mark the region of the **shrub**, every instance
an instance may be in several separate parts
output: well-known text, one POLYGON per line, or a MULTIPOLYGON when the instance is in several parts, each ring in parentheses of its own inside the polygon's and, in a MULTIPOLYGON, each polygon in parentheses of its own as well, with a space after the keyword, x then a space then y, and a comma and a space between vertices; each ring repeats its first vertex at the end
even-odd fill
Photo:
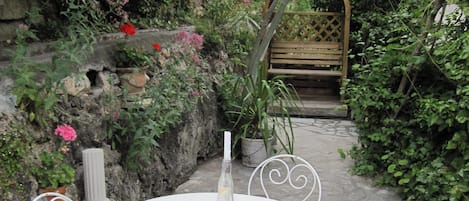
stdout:
MULTIPOLYGON (((21 195, 27 195, 25 185, 27 185, 28 177, 31 173, 29 172, 28 155, 30 148, 31 138, 27 131, 25 130, 23 125, 19 122, 10 121, 11 128, 0 131, 0 160, 2 161, 0 164, 0 196, 3 198, 8 198, 12 196, 10 192, 18 192, 20 195, 13 195, 19 199, 28 199, 25 197, 21 197, 21 195)), ((3 121, 4 116, 0 113, 0 117, 3 121)))
POLYGON ((363 22, 371 18, 352 34, 353 49, 358 52, 351 55, 355 62, 352 68, 354 76, 347 85, 346 94, 348 98, 347 102, 352 110, 359 130, 359 139, 360 145, 351 150, 351 155, 355 160, 354 172, 363 175, 376 176, 378 184, 397 186, 405 200, 467 200, 469 196, 469 168, 469 143, 468 138, 469 112, 469 93, 469 75, 467 67, 469 63, 469 35, 464 31, 469 28, 465 22, 443 24, 438 20, 433 22, 440 1, 422 1, 388 2, 389 8, 376 6, 372 13, 367 13, 369 6, 359 18, 363 22), (417 5, 430 5, 423 9, 417 5))
POLYGON ((237 1, 221 0, 219 1, 210 1, 206 3, 204 11, 195 20, 191 21, 196 27, 197 32, 199 32, 204 36, 205 42, 205 53, 215 54, 214 56, 223 58, 225 53, 227 53, 229 59, 239 66, 243 66, 252 47, 256 35, 259 28, 257 24, 261 17, 260 8, 264 1, 254 1, 250 4, 244 3, 237 1), (216 54, 218 51, 219 55, 216 54))

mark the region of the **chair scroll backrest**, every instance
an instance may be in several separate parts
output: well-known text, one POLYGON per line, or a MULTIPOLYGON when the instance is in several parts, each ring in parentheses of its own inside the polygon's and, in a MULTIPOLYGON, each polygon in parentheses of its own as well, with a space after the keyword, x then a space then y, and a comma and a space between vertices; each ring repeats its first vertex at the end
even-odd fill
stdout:
MULTIPOLYGON (((254 180, 257 180, 256 174, 260 178, 258 179, 263 192, 266 198, 270 198, 269 193, 266 188, 267 183, 263 180, 264 174, 268 175, 269 180, 266 179, 270 186, 282 185, 288 183, 292 190, 305 191, 303 201, 307 200, 312 197, 314 191, 317 190, 318 201, 321 201, 321 185, 319 175, 312 165, 302 158, 298 156, 286 154, 280 154, 267 159, 257 166, 250 177, 248 185, 248 195, 251 195, 251 188, 254 180)), ((303 194, 298 194, 294 191, 287 191, 299 196, 303 194)))
POLYGON ((73 200, 62 194, 54 192, 45 192, 47 193, 43 193, 33 199, 32 201, 39 201, 48 200, 48 197, 50 197, 49 201, 73 201, 73 200))

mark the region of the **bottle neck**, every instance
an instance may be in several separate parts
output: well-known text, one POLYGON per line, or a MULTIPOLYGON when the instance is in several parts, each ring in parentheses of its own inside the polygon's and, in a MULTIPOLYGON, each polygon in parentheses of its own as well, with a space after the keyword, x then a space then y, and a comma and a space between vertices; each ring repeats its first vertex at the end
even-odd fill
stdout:
POLYGON ((224 159, 222 163, 222 172, 231 174, 231 160, 228 160, 224 159))

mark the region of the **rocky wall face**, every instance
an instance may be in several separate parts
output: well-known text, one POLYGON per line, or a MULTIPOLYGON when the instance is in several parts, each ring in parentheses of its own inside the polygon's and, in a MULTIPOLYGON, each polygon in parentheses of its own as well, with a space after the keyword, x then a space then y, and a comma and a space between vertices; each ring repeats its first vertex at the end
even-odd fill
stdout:
POLYGON ((170 132, 165 134, 158 140, 159 146, 152 154, 149 164, 140 169, 136 172, 127 171, 115 161, 108 161, 106 165, 106 180, 108 196, 111 200, 121 201, 134 200, 144 200, 163 195, 169 194, 180 184, 186 181, 196 168, 198 160, 208 158, 212 156, 220 151, 222 139, 220 118, 217 114, 216 98, 211 94, 211 98, 198 106, 185 117, 185 121, 180 128, 175 128, 170 132))
MULTIPOLYGON (((184 115, 182 123, 161 136, 157 141, 159 146, 151 150, 151 157, 147 164, 136 170, 129 170, 122 165, 123 157, 121 150, 112 149, 107 137, 107 130, 108 126, 105 120, 105 107, 110 103, 103 100, 104 94, 109 91, 118 90, 119 86, 112 56, 116 39, 111 38, 97 44, 93 55, 85 64, 81 65, 73 79, 65 79, 67 88, 61 93, 68 93, 67 98, 58 102, 61 110, 67 111, 67 115, 59 115, 57 122, 69 122, 76 130, 78 137, 71 145, 70 161, 76 171, 76 182, 68 187, 67 194, 74 200, 81 200, 85 198, 84 191, 82 151, 88 148, 102 148, 104 151, 107 197, 114 201, 124 201, 143 200, 171 193, 178 185, 186 181, 196 168, 198 161, 214 156, 221 151, 222 143, 222 113, 218 107, 216 90, 218 81, 215 77, 207 77, 210 89, 204 98, 189 112, 184 115)), ((44 148, 53 149, 56 145, 50 139, 54 137, 53 130, 42 130, 29 124, 32 140, 30 156, 33 162, 38 162, 37 156, 44 148)), ((133 38, 132 43, 136 45, 147 44, 155 39, 162 43, 170 40, 177 31, 163 32, 165 31, 143 32, 133 38)), ((24 192, 10 192, 11 195, 20 194, 28 195, 31 199, 38 194, 38 184, 34 177, 29 177, 25 183, 24 192)), ((207 70, 210 75, 221 74, 227 66, 218 64, 209 65, 207 70)), ((2 90, 0 94, 2 98, 0 102, 8 102, 11 95, 9 90, 2 90)), ((7 112, 10 116, 25 115, 10 105, 7 112)), ((18 197, 10 196, 4 201, 25 200, 18 197)), ((0 87, 11 86, 12 82, 2 81, 0 87)), ((0 117, 0 126, 3 125, 0 117)))
MULTIPOLYGON (((73 121, 73 125, 77 125, 77 132, 82 134, 80 141, 74 144, 75 152, 74 156, 79 165, 81 158, 81 150, 93 147, 102 147, 105 151, 105 167, 107 194, 108 198, 116 201, 145 200, 154 197, 171 193, 178 185, 186 181, 196 168, 198 160, 205 159, 215 155, 221 150, 222 144, 222 119, 217 102, 217 94, 214 92, 210 92, 202 103, 198 103, 191 112, 185 115, 184 120, 179 126, 164 134, 157 141, 159 146, 152 150, 151 156, 147 165, 143 165, 137 170, 128 170, 121 165, 122 159, 122 154, 117 150, 112 150, 105 140, 106 133, 103 129, 105 126, 100 114, 92 111, 100 111, 101 106, 94 101, 86 101, 80 100, 75 103, 70 103, 70 108, 83 108, 76 113, 73 121)), ((78 181, 77 192, 84 192, 81 185, 83 181, 78 181)), ((77 178, 83 178, 82 171, 77 176, 77 178)))
POLYGON ((26 17, 27 12, 30 11, 31 6, 36 3, 36 0, 0 0, 0 41, 5 41, 14 38, 16 30, 19 24, 21 24, 26 17))
POLYGON ((163 195, 169 194, 180 184, 186 181, 195 170, 199 161, 211 157, 220 152, 222 145, 222 119, 218 110, 216 94, 212 92, 204 102, 199 104, 189 113, 184 117, 184 121, 179 126, 164 134, 157 141, 159 146, 152 151, 149 163, 136 170, 128 170, 122 164, 122 154, 117 150, 112 150, 106 140, 105 123, 99 115, 94 113, 100 106, 93 101, 71 100, 72 108, 80 108, 74 115, 72 122, 79 136, 77 141, 73 142, 73 156, 77 172, 76 178, 78 179, 73 186, 69 187, 69 193, 74 200, 82 200, 84 196, 84 181, 81 151, 88 148, 96 147, 104 149, 107 197, 115 201, 144 200, 163 195))
MULTIPOLYGON (((72 112, 70 119, 63 121, 71 121, 78 135, 77 140, 72 143, 71 150, 71 161, 76 171, 76 182, 67 187, 67 194, 74 200, 81 200, 85 198, 84 191, 82 151, 88 148, 102 148, 104 152, 107 197, 113 201, 140 201, 172 193, 177 187, 188 179, 196 169, 198 162, 212 157, 221 151, 222 143, 222 119, 218 110, 216 94, 212 92, 204 102, 199 104, 189 113, 184 117, 184 121, 179 126, 164 134, 157 141, 159 146, 152 150, 151 157, 147 164, 136 170, 128 170, 121 164, 123 160, 121 152, 110 147, 106 140, 106 126, 101 115, 97 112, 101 106, 93 99, 73 98, 63 107, 72 112)), ((34 161, 35 156, 45 149, 53 149, 54 145, 49 142, 42 142, 52 134, 45 132, 34 132, 30 132, 35 141, 41 144, 32 144, 30 154, 34 161)), ((38 185, 34 178, 30 177, 25 189, 31 198, 38 194, 38 185)), ((25 198, 11 196, 5 201, 20 199, 25 198)), ((8 116, 15 116, 15 113, 8 116)))

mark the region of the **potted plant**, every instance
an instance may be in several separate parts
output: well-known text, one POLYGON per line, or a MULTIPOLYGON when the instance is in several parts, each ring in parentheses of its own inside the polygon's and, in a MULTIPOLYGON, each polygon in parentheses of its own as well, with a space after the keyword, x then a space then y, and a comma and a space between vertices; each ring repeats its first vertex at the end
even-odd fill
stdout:
POLYGON ((52 192, 59 191, 59 193, 65 193, 65 188, 69 185, 74 182, 75 176, 75 170, 71 166, 64 163, 64 158, 63 154, 58 151, 55 151, 51 153, 45 152, 41 152, 40 155, 41 164, 39 167, 33 168, 33 172, 39 185, 43 190, 45 192, 52 192))
MULTIPOLYGON (((126 89, 129 94, 135 94, 142 93, 146 90, 144 87, 148 78, 147 79, 146 71, 149 67, 153 66, 156 62, 156 54, 146 51, 144 47, 133 47, 128 44, 127 39, 135 34, 136 30, 134 26, 130 23, 125 23, 120 26, 121 33, 122 31, 125 35, 125 41, 117 44, 117 48, 115 52, 114 57, 116 62, 117 72, 121 81, 121 86, 126 89)), ((161 46, 157 43, 153 43, 152 46, 156 52, 161 52, 161 46)))
POLYGON ((297 98, 297 94, 291 86, 283 82, 280 76, 274 77, 268 80, 263 79, 264 74, 260 68, 255 78, 250 75, 240 76, 229 75, 222 88, 222 92, 225 103, 225 113, 228 119, 231 123, 235 132, 234 143, 235 147, 241 140, 241 145, 242 163, 247 166, 254 167, 271 155, 274 151, 272 148, 272 142, 276 141, 285 152, 292 154, 294 146, 294 137, 288 108, 296 108, 295 101, 297 98), (268 110, 274 106, 277 108, 274 115, 268 110))
POLYGON ((76 138, 76 133, 72 126, 64 125, 58 126, 55 130, 55 134, 61 136, 65 143, 60 143, 62 144, 59 149, 51 152, 44 151, 39 154, 40 163, 32 168, 32 172, 37 181, 42 192, 56 192, 64 194, 68 185, 72 184, 75 180, 75 172, 74 168, 66 163, 64 155, 68 153, 69 149, 67 144, 75 140, 76 138))

